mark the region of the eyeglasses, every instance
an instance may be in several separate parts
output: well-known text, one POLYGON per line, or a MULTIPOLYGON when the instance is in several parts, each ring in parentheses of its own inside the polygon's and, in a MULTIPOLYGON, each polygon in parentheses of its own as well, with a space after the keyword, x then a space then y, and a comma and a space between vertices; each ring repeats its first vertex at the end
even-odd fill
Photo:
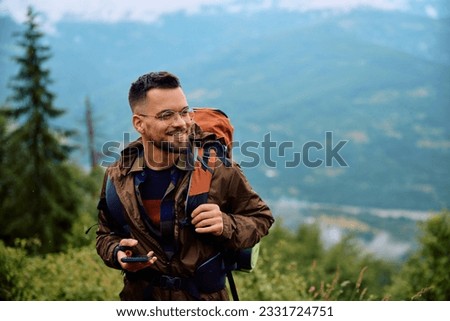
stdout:
POLYGON ((155 115, 143 114, 137 114, 137 115, 145 117, 153 117, 158 120, 161 121, 167 121, 174 120, 177 114, 183 119, 189 117, 191 112, 189 106, 185 106, 181 111, 167 110, 165 110, 155 115))

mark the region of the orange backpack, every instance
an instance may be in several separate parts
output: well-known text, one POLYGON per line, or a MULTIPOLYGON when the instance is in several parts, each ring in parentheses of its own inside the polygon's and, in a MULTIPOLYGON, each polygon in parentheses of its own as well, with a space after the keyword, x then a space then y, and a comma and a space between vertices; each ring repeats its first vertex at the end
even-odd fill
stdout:
POLYGON ((232 158, 232 151, 233 135, 234 129, 228 117, 224 112, 219 109, 209 108, 205 108, 196 107, 194 110, 194 120, 200 127, 202 131, 214 134, 217 140, 223 145, 226 157, 230 159, 232 158))
MULTIPOLYGON (((194 154, 195 164, 195 168, 192 174, 186 203, 189 208, 188 213, 202 203, 206 203, 208 194, 215 165, 215 158, 219 158, 225 166, 231 166, 233 135, 234 129, 227 115, 219 109, 201 107, 203 108, 196 107, 194 110, 194 122, 205 132, 214 134, 216 140, 206 142, 199 148, 200 152, 194 154)), ((234 266, 233 269, 246 272, 250 272, 256 265, 259 252, 259 243, 252 248, 243 249, 234 253, 231 260, 234 266)))

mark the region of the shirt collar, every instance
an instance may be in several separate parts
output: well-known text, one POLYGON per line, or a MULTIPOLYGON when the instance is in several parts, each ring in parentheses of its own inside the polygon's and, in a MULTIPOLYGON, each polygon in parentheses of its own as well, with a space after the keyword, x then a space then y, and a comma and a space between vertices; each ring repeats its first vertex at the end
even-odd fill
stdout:
MULTIPOLYGON (((190 171, 194 170, 194 163, 193 159, 194 159, 193 155, 190 151, 190 150, 186 153, 181 153, 178 158, 174 165, 179 169, 185 171, 190 171)), ((145 162, 143 149, 142 149, 137 156, 131 167, 129 171, 129 173, 133 173, 140 172, 144 171, 147 166, 146 166, 145 162)))

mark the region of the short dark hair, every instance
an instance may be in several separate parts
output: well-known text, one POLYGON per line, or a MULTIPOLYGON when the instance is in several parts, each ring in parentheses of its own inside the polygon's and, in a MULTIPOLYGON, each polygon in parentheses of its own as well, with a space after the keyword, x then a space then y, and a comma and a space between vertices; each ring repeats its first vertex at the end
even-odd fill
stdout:
POLYGON ((168 89, 181 87, 178 77, 171 73, 166 71, 161 71, 157 72, 152 72, 145 74, 141 76, 135 81, 131 85, 128 96, 129 103, 132 110, 134 110, 135 105, 145 99, 148 91, 154 88, 163 88, 168 89))

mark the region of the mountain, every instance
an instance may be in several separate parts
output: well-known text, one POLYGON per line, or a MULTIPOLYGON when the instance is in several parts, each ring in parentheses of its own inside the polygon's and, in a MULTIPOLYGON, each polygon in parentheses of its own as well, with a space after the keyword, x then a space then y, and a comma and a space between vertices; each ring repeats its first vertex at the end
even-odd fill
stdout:
MULTIPOLYGON (((449 35, 449 18, 435 19, 414 13, 377 11, 367 9, 343 13, 323 12, 303 13, 272 10, 249 14, 214 13, 194 15, 173 14, 153 24, 124 23, 110 24, 63 22, 57 25, 57 32, 47 37, 54 55, 49 65, 55 82, 53 89, 57 95, 57 105, 69 110, 61 125, 82 128, 85 97, 89 96, 96 113, 99 149, 107 140, 125 143, 136 136, 131 126, 127 95, 129 85, 138 75, 151 70, 169 70, 179 75, 191 105, 214 106, 225 110, 235 124, 236 142, 233 152, 255 189, 268 200, 278 216, 290 227, 318 217, 331 234, 330 226, 358 232, 369 247, 384 242, 399 242, 396 254, 405 252, 415 237, 416 223, 431 213, 450 206, 450 181, 448 175, 450 156, 449 106, 450 96, 450 52, 445 40, 449 35)), ((0 78, 0 100, 5 100, 7 79, 15 70, 8 57, 16 52, 10 34, 19 27, 6 17, 1 17, 0 78)), ((86 152, 73 155, 82 163, 86 163, 86 152)))

